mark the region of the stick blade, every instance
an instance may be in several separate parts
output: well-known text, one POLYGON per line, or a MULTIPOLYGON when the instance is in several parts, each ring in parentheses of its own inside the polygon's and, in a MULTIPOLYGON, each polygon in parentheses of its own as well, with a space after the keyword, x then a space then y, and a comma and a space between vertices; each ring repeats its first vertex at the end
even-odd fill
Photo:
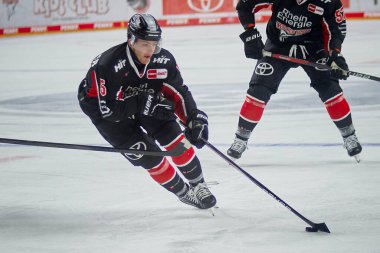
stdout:
POLYGON ((316 232, 320 231, 323 232, 330 233, 330 231, 325 223, 321 223, 317 224, 313 224, 313 226, 311 227, 306 227, 305 231, 306 230, 308 232, 316 232))

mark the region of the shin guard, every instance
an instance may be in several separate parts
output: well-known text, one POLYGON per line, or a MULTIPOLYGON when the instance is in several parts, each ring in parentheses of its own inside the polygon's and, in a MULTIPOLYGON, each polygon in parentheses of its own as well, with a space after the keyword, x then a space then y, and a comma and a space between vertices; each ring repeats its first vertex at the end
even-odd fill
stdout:
MULTIPOLYGON (((343 95, 343 93, 340 93, 335 96, 329 99, 324 102, 326 108, 329 114, 331 119, 333 120, 335 124, 339 124, 337 123, 345 119, 350 116, 350 108, 346 100, 343 95)), ((352 124, 352 120, 350 123, 352 124)), ((342 127, 344 126, 340 126, 338 127, 342 127)))
POLYGON ((183 194, 182 192, 185 187, 185 183, 177 173, 173 166, 172 166, 168 160, 164 157, 160 163, 156 166, 152 168, 147 170, 151 177, 158 183, 169 191, 174 193, 178 195, 183 194))
MULTIPOLYGON (((193 147, 190 147, 189 149, 179 156, 172 157, 172 162, 176 165, 178 169, 189 182, 190 184, 194 185, 200 182, 204 181, 201 167, 200 162, 196 155, 193 147)), ((185 136, 184 135, 180 135, 177 139, 167 146, 166 149, 169 150, 171 149, 180 142, 184 140, 185 136)))

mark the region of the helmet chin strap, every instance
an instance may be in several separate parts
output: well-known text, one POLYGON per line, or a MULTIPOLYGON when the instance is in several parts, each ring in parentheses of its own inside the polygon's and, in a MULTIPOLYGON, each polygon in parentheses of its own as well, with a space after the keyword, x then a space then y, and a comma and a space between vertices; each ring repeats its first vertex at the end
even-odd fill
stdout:
POLYGON ((300 5, 306 2, 308 0, 296 0, 298 4, 299 5, 300 5))

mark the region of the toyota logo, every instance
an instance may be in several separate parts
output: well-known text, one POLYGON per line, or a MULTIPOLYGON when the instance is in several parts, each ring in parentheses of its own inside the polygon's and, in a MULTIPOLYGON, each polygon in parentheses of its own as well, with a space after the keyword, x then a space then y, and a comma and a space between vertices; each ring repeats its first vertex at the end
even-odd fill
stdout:
MULTIPOLYGON (((130 147, 130 149, 139 150, 146 150, 147 148, 146 144, 143 142, 138 142, 136 143, 130 147)), ((143 155, 135 154, 124 153, 123 155, 127 158, 131 160, 137 160, 144 156, 143 155)))
POLYGON ((208 12, 213 12, 220 8, 223 5, 224 1, 225 0, 188 0, 187 2, 189 7, 193 10, 197 12, 207 13, 208 12))
MULTIPOLYGON (((326 65, 326 58, 322 58, 317 61, 315 62, 323 65, 326 65)), ((316 70, 323 71, 328 71, 328 69, 324 69, 316 67, 315 68, 316 70)))
POLYGON ((255 73, 258 75, 271 75, 274 71, 273 66, 268 63, 263 62, 263 63, 258 64, 255 70, 255 73))

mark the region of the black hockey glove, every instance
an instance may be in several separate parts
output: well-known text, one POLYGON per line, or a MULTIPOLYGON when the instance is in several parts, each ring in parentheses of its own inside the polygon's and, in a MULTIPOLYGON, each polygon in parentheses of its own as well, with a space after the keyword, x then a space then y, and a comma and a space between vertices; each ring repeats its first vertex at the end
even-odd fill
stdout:
POLYGON ((190 116, 187 121, 187 127, 185 131, 185 135, 189 142, 194 145, 199 149, 203 147, 206 144, 202 139, 208 140, 208 117, 203 111, 196 109, 190 116))
POLYGON ((335 78, 340 79, 346 80, 347 79, 349 75, 348 73, 349 69, 345 59, 341 54, 334 50, 332 51, 331 51, 330 55, 327 59, 326 64, 332 68, 330 72, 331 76, 335 78))
POLYGON ((245 55, 248 58, 257 59, 261 59, 263 56, 263 52, 264 46, 260 32, 255 28, 249 28, 239 36, 244 43, 244 47, 245 55))
POLYGON ((174 103, 161 96, 145 92, 142 92, 138 94, 137 102, 138 100, 138 113, 142 115, 149 116, 162 120, 166 120, 173 119, 175 118, 174 111, 174 103))

